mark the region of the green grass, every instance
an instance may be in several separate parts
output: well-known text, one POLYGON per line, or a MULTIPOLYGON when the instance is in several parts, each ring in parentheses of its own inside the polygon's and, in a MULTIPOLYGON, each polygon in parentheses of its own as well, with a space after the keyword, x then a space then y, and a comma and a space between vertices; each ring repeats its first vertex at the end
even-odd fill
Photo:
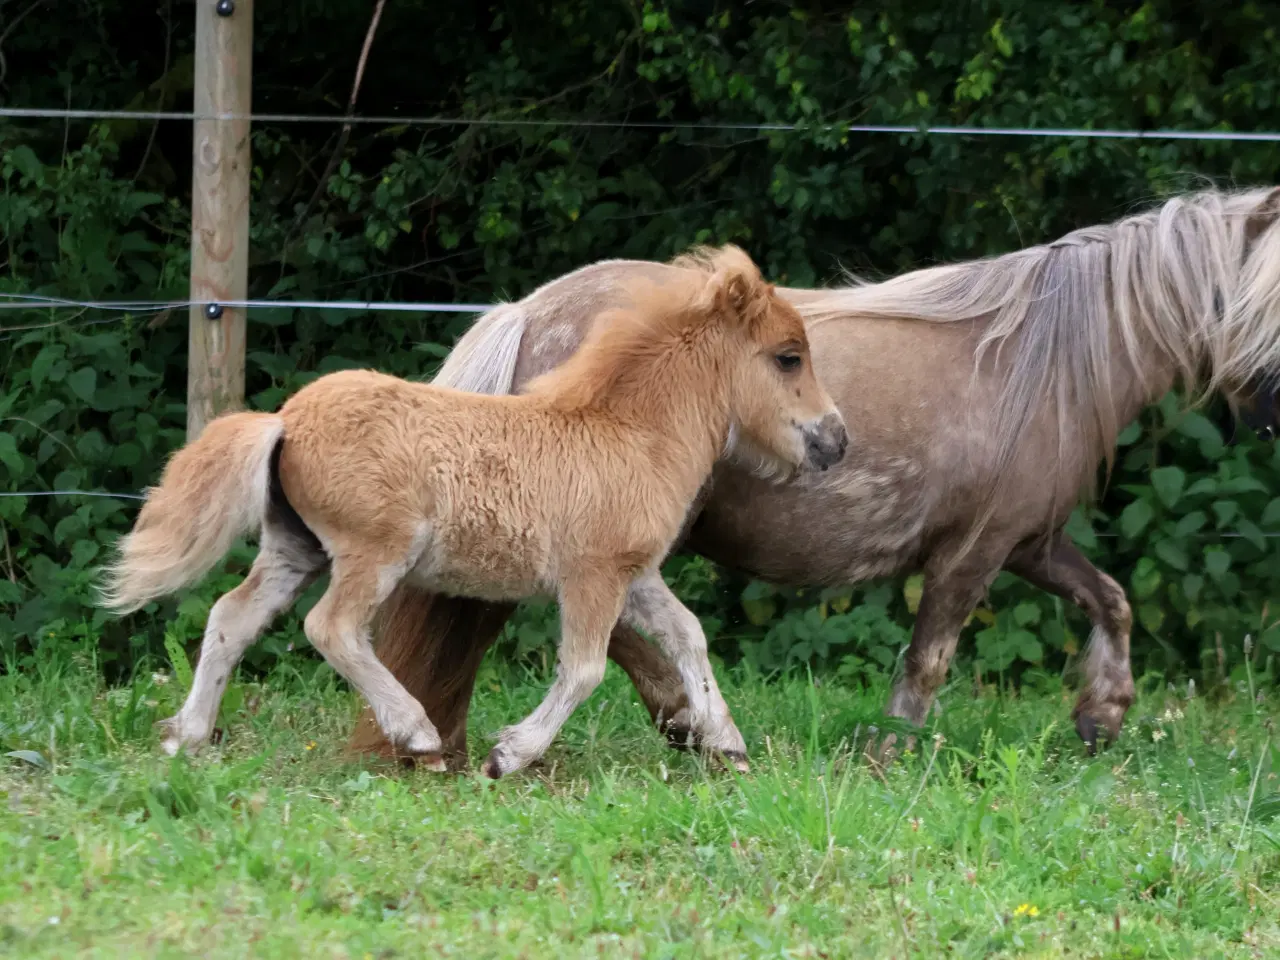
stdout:
MULTIPOLYGON (((1216 706, 1148 682, 1121 743, 1094 760, 1085 758, 1069 726, 1070 693, 1049 683, 1037 694, 975 696, 963 681, 944 693, 938 734, 879 779, 850 756, 850 740, 873 722, 885 694, 794 678, 770 683, 727 671, 723 687, 752 751, 753 771, 742 777, 719 773, 663 745, 617 669, 563 731, 540 770, 490 784, 473 776, 438 776, 343 760, 340 750, 358 703, 328 668, 299 657, 283 662, 263 685, 244 688, 222 744, 194 761, 158 757, 152 723, 169 712, 183 691, 144 673, 129 687, 107 689, 91 663, 53 657, 0 677, 0 751, 32 751, 0 761, 0 949, 16 956, 391 957, 743 957, 955 956, 1258 957, 1280 952, 1280 795, 1267 748, 1276 697, 1231 690, 1216 706)), ((544 689, 540 681, 486 669, 472 709, 473 764, 483 757, 493 731, 530 710, 544 689)))

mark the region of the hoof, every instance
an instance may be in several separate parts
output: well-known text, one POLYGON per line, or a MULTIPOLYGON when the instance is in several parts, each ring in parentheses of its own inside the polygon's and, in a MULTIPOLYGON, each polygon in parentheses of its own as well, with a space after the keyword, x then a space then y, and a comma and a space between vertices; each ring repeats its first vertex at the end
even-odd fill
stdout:
POLYGON ((1095 756, 1097 751, 1098 727, 1096 721, 1090 716, 1086 714, 1080 714, 1076 719, 1075 725, 1078 734, 1085 746, 1088 756, 1095 756))
MULTIPOLYGON (((868 740, 863 756, 869 765, 878 770, 890 766, 898 760, 900 755, 898 734, 889 733, 878 740, 874 735, 868 740)), ((907 735, 903 748, 908 751, 914 750, 917 738, 913 735, 907 735)))
POLYGON ((167 756, 172 757, 183 751, 189 756, 195 755, 203 744, 202 741, 183 736, 180 731, 180 722, 176 716, 156 722, 155 727, 161 732, 162 736, 160 747, 161 752, 167 756))
POLYGON ((1073 712, 1076 730, 1085 745, 1088 755, 1095 756, 1100 742, 1115 743, 1119 737, 1128 704, 1087 701, 1078 704, 1073 712))
POLYGON ((424 757, 428 755, 438 755, 443 751, 439 736, 434 730, 419 729, 412 733, 405 741, 401 748, 404 753, 418 757, 424 757))
POLYGON ((514 768, 514 764, 508 754, 498 745, 493 748, 482 766, 481 771, 485 777, 494 780, 500 779, 505 774, 511 772, 514 768))
POLYGON ((437 751, 408 756, 404 759, 409 761, 409 765, 415 768, 419 768, 436 773, 443 773, 448 771, 448 766, 442 753, 437 751))

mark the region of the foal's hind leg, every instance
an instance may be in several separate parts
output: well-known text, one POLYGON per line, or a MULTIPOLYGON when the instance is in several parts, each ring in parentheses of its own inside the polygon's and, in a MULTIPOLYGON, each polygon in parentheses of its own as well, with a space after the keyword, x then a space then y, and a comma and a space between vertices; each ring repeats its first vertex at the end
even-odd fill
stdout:
POLYGON ((658 572, 652 572, 636 580, 629 589, 622 616, 623 620, 655 638, 682 678, 684 691, 689 705, 689 722, 692 732, 700 738, 702 749, 717 753, 742 772, 747 770, 745 743, 720 692, 707 656, 707 642, 698 618, 676 598, 658 572))
POLYGON ((1131 611, 1123 589, 1115 580, 1093 566, 1065 536, 1058 535, 1048 549, 1028 547, 1011 557, 1007 568, 1040 588, 1073 602, 1085 611, 1094 624, 1084 660, 1084 687, 1072 713, 1078 733, 1092 753, 1100 731, 1112 742, 1118 737, 1125 715, 1135 696, 1129 656, 1129 638, 1132 621, 1131 611))
POLYGON ((563 588, 560 598, 562 635, 559 650, 557 676, 540 706, 521 723, 503 730, 482 768, 485 775, 494 779, 522 768, 542 756, 570 715, 598 686, 605 674, 609 634, 621 611, 626 593, 625 579, 619 575, 596 571, 571 579, 563 588))
POLYGON ((329 587, 305 619, 304 629, 309 640, 342 677, 353 685, 372 707, 376 720, 391 744, 401 752, 418 756, 428 769, 443 771, 445 767, 440 737, 420 702, 412 697, 375 655, 370 639, 373 617, 399 578, 386 575, 387 571, 405 563, 402 557, 390 563, 375 558, 340 555, 334 559, 329 587))
POLYGON ((193 752, 208 740, 213 730, 219 705, 230 676, 248 648, 279 614, 293 604, 301 592, 313 581, 323 568, 326 558, 308 544, 268 525, 263 531, 260 552, 245 580, 215 603, 209 615, 191 690, 181 710, 162 724, 167 731, 161 748, 171 756, 184 746, 193 752))

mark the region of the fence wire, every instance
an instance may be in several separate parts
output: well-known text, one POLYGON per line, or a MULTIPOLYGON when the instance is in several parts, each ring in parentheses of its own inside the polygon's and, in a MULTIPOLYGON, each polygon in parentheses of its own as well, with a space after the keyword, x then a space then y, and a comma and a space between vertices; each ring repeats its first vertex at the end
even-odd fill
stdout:
POLYGON ((198 113, 194 111, 153 111, 0 107, 0 118, 21 119, 191 121, 242 121, 262 123, 325 123, 361 125, 599 129, 694 130, 767 133, 826 131, 845 133, 940 136, 986 136, 1225 142, 1280 142, 1280 132, 1219 130, 1051 128, 861 124, 839 121, 817 121, 810 123, 754 123, 723 121, 651 121, 467 117, 269 113, 198 113))

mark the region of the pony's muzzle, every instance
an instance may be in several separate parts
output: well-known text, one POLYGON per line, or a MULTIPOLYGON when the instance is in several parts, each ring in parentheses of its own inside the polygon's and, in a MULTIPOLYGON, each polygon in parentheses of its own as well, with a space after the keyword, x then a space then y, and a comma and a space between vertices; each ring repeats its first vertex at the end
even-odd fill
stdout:
POLYGON ((824 471, 839 462, 845 454, 848 443, 848 434, 842 417, 837 413, 829 413, 814 424, 808 425, 803 430, 807 462, 810 467, 824 471))

